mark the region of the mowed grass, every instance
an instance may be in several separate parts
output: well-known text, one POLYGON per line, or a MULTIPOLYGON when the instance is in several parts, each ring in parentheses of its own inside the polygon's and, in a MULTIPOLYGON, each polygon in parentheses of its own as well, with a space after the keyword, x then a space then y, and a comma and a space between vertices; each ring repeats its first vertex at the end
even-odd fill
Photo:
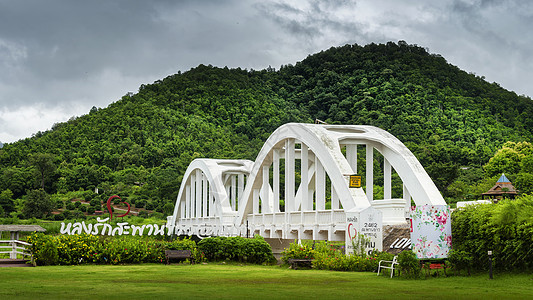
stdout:
POLYGON ((483 274, 467 277, 443 277, 412 280, 382 276, 377 277, 375 273, 339 272, 312 270, 292 270, 278 266, 228 265, 212 263, 205 265, 174 264, 170 265, 154 264, 112 266, 106 265, 56 266, 29 268, 0 268, 0 299, 157 299, 177 299, 202 298, 231 299, 300 299, 304 298, 325 299, 341 299, 340 297, 371 299, 528 299, 533 299, 533 274, 496 274, 493 280, 488 279, 488 274, 483 274))

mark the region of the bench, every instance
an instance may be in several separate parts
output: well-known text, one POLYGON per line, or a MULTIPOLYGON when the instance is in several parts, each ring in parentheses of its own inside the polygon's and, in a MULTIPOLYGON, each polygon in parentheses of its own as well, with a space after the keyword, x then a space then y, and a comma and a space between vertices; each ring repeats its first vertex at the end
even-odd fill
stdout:
POLYGON ((291 268, 296 270, 298 267, 299 266, 307 267, 311 268, 312 266, 312 259, 289 259, 288 262, 290 264, 291 268))
POLYGON ((436 275, 437 277, 438 275, 438 270, 442 269, 444 273, 445 276, 447 276, 446 271, 446 267, 445 263, 429 263, 429 265, 427 269, 427 274, 429 277, 431 270, 437 270, 436 275))
POLYGON ((391 274, 391 278, 393 277, 395 266, 399 264, 397 261, 397 256, 394 256, 393 260, 391 261, 382 260, 379 262, 377 275, 379 276, 381 268, 382 269, 390 269, 391 274))
POLYGON ((175 259, 182 260, 189 259, 190 263, 193 264, 194 262, 191 251, 189 250, 165 250, 166 263, 169 264, 169 260, 171 259, 175 259))

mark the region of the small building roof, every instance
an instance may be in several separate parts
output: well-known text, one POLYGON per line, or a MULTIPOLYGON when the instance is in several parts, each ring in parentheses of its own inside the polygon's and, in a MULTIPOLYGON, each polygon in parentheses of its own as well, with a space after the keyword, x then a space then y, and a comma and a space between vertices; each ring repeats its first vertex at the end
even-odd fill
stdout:
POLYGON ((501 176, 498 180, 497 183, 510 183, 510 180, 506 177, 504 173, 503 172, 501 176))
POLYGON ((518 194, 518 190, 514 187, 508 178, 502 172, 502 174, 494 186, 486 192, 481 195, 486 196, 501 196, 505 194, 506 195, 512 195, 513 197, 518 194))
POLYGON ((13 232, 34 232, 32 231, 44 232, 47 230, 38 225, 0 225, 0 232, 6 231, 13 232))

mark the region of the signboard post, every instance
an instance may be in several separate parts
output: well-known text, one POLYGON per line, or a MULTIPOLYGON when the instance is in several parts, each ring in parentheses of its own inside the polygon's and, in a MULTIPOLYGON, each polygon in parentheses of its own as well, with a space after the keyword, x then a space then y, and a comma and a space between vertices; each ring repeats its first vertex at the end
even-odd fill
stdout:
POLYGON ((367 208, 346 212, 346 225, 347 225, 345 237, 346 253, 358 253, 362 251, 369 254, 374 250, 383 251, 382 212, 368 206, 367 208))

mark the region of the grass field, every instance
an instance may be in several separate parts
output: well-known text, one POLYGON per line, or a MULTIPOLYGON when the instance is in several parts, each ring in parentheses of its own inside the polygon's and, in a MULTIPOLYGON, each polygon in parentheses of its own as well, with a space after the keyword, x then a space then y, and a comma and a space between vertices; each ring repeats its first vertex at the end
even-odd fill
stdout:
POLYGON ((104 265, 56 266, 29 268, 0 268, 0 299, 174 299, 205 298, 228 299, 300 299, 304 298, 325 299, 356 298, 369 299, 500 299, 533 299, 533 274, 495 274, 494 279, 489 281, 487 273, 468 277, 442 277, 413 280, 383 276, 377 277, 375 273, 339 272, 312 270, 292 270, 275 266, 227 265, 214 263, 206 265, 195 265, 177 264, 168 266, 152 264, 114 266, 104 265))

